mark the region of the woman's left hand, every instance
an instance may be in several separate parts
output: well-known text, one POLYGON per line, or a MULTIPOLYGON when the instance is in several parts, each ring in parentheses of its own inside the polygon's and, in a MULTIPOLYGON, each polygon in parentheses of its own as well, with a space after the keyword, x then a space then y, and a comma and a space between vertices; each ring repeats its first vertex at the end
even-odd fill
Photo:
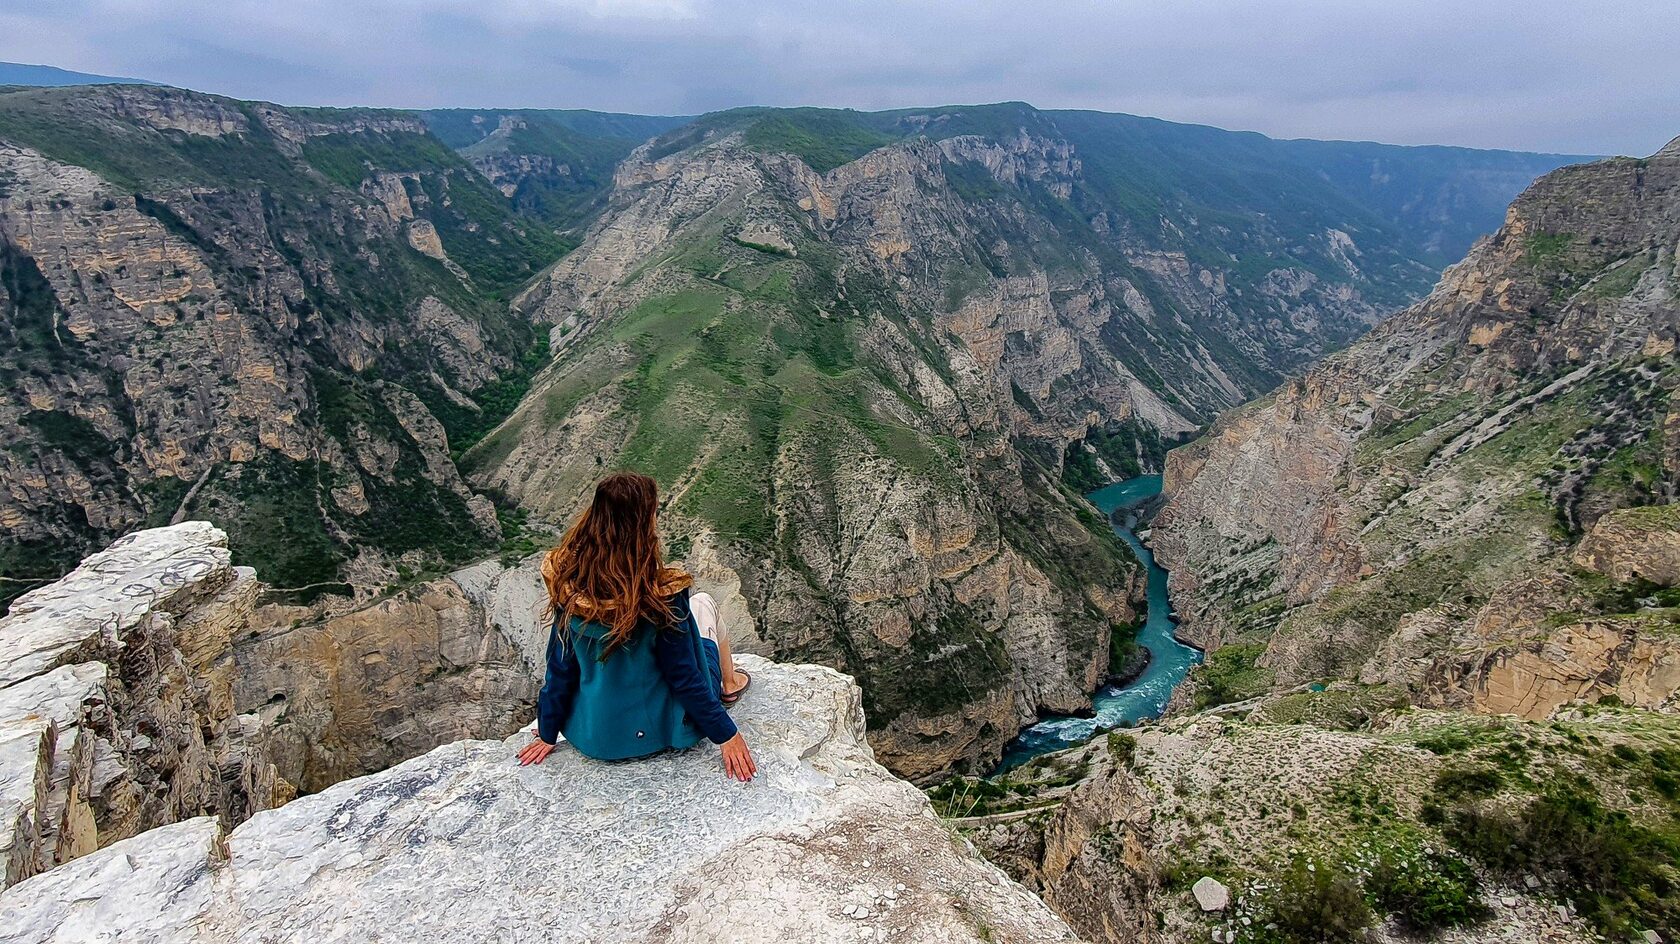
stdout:
POLYGON ((555 749, 554 745, 535 738, 531 743, 520 750, 517 755, 521 766, 539 764, 555 749))

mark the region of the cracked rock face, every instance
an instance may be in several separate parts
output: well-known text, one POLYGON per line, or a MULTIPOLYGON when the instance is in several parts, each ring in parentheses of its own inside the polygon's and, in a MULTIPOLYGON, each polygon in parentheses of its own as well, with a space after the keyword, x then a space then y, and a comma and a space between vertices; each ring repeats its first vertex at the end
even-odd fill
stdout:
POLYGON ((226 534, 203 521, 134 533, 88 559, 65 579, 21 597, 0 625, 0 837, 0 888, 150 828, 208 813, 231 825, 294 796, 397 763, 455 739, 505 735, 529 717, 541 676, 541 617, 531 611, 539 586, 529 567, 503 571, 489 561, 459 579, 439 578, 355 611, 323 617, 308 608, 259 604, 265 588, 249 568, 231 566, 226 534))
POLYGON ((521 768, 512 755, 525 737, 451 744, 377 774, 348 781, 254 817, 224 836, 212 819, 196 819, 141 835, 10 889, 0 899, 0 920, 12 941, 281 942, 326 930, 350 940, 424 939, 441 943, 494 940, 711 942, 948 941, 1073 941, 1073 935, 1043 904, 939 825, 923 796, 876 765, 865 741, 858 689, 842 676, 823 667, 778 665, 745 656, 756 685, 735 713, 760 764, 760 776, 747 786, 726 781, 714 747, 613 764, 590 761, 564 745, 540 766, 521 768))
POLYGON ((1543 717, 1567 702, 1613 696, 1650 708, 1672 703, 1677 690, 1676 607, 1652 590, 1680 578, 1680 529, 1671 504, 1680 496, 1680 372, 1673 354, 1680 323, 1680 156, 1669 149, 1646 160, 1616 159, 1566 168, 1545 176, 1512 204, 1505 225, 1448 272, 1431 296, 1275 393, 1226 415, 1200 441, 1169 454, 1165 489, 1171 499, 1155 522, 1154 542, 1187 638, 1210 649, 1241 642, 1280 689, 1329 676, 1402 684, 1419 703, 1543 717))
POLYGON ((465 165, 371 171, 366 191, 320 174, 307 155, 349 143, 417 141, 426 129, 413 116, 370 112, 334 118, 171 89, 103 87, 67 90, 13 89, 1 98, 0 186, 0 312, 6 317, 0 367, 9 378, 0 413, 0 511, 7 575, 51 579, 106 542, 145 524, 208 516, 227 529, 242 550, 270 548, 263 578, 280 585, 322 584, 351 556, 422 558, 392 523, 413 506, 452 520, 464 543, 491 544, 501 534, 487 503, 467 489, 453 465, 438 417, 457 423, 482 412, 480 390, 508 376, 526 343, 507 331, 505 310, 445 254, 481 237, 449 224, 454 211, 421 198, 467 184, 465 165), (296 532, 280 547, 245 512, 263 501, 296 532), (34 131, 29 116, 41 114, 87 144, 79 152, 34 131), (195 163, 198 146, 226 150, 226 164, 195 163), (376 451, 389 461, 373 467, 357 461, 376 451))
POLYGON ((290 797, 291 791, 262 753, 245 742, 230 692, 235 679, 230 637, 253 613, 255 581, 249 570, 231 567, 225 535, 202 521, 132 534, 90 558, 63 580, 20 597, 0 626, 0 786, 6 801, 0 812, 0 853, 6 868, 0 885, 10 884, 125 836, 207 812, 236 821, 290 797))

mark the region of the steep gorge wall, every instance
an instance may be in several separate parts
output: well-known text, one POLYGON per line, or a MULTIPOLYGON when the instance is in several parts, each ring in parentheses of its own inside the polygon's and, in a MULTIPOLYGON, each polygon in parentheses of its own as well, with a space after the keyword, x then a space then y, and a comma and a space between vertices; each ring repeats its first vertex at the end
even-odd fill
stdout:
POLYGON ((1679 493, 1675 347, 1680 325, 1680 143, 1644 160, 1616 159, 1554 171, 1513 203, 1504 227, 1448 272, 1430 297, 1270 396, 1223 416, 1205 437, 1168 457, 1166 489, 1172 498, 1156 521, 1154 540, 1188 639, 1215 648, 1237 644, 1226 664, 1247 671, 1245 685, 1289 687, 1327 675, 1403 684, 1419 701, 1541 716, 1569 700, 1614 695, 1657 707, 1672 697, 1674 599, 1656 591, 1672 582, 1672 526, 1659 523, 1679 493))
POLYGON ((532 333, 496 296, 560 253, 552 236, 518 221, 504 199, 411 116, 390 112, 289 109, 152 86, 9 90, 0 95, 0 361, 6 392, 0 399, 0 569, 24 583, 53 579, 121 533, 190 517, 213 518, 271 585, 372 594, 397 577, 492 547, 502 536, 492 506, 466 486, 451 460, 451 447, 493 423, 498 397, 523 378, 532 333))

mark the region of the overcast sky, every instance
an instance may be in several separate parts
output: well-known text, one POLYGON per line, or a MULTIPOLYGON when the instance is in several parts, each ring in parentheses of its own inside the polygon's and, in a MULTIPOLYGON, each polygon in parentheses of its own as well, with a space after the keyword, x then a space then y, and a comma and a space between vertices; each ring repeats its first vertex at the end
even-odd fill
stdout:
POLYGON ((1292 137, 1350 138, 1587 153, 1648 154, 1680 132, 1680 1, 1663 0, 950 0, 114 0, 0 0, 0 60, 42 63, 290 104, 576 107, 644 113, 689 114, 744 104, 847 106, 866 109, 1006 100, 1144 114, 1292 137))

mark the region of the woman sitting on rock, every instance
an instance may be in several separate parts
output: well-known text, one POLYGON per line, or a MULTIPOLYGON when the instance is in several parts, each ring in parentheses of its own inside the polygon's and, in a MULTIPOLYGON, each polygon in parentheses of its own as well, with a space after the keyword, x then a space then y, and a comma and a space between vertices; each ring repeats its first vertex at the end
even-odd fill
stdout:
POLYGON ((725 708, 738 700, 751 681, 747 673, 735 670, 728 637, 717 621, 715 601, 706 593, 691 593, 692 576, 663 564, 656 526, 658 487, 650 477, 619 471, 598 482, 592 502, 541 565, 553 616, 547 651, 547 677, 539 695, 537 738, 518 752, 521 764, 538 764, 552 752, 560 733, 585 755, 602 760, 628 759, 693 746, 703 736, 720 745, 726 774, 744 783, 756 774, 756 762, 725 708))

